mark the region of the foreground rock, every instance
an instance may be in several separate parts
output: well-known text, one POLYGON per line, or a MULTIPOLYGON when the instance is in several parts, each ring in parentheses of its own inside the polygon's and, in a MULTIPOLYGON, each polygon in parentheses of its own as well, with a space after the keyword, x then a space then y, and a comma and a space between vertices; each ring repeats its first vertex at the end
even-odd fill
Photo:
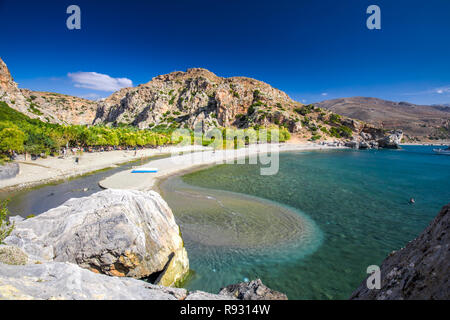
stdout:
POLYGON ((7 246, 1 245, 0 248, 0 263, 2 263, 10 265, 24 265, 28 262, 28 258, 27 254, 23 252, 20 248, 13 246, 7 246))
POLYGON ((254 280, 255 281, 241 283, 230 285, 220 290, 219 294, 221 295, 228 296, 236 298, 240 300, 288 300, 287 296, 284 294, 273 290, 265 286, 260 279, 254 280))
POLYGON ((49 263, 20 266, 0 265, 0 299, 20 300, 37 299, 42 299, 47 300, 51 299, 72 300, 121 300, 126 299, 135 300, 175 300, 184 299, 187 295, 187 291, 183 289, 167 288, 150 284, 143 281, 130 278, 114 277, 93 273, 74 264, 58 262, 47 262, 49 263))
POLYGON ((180 230, 169 207, 158 193, 123 190, 106 190, 84 198, 73 199, 34 218, 18 222, 11 236, 5 239, 5 243, 19 247, 29 256, 29 262, 70 262, 95 272, 113 276, 122 276, 138 278, 149 278, 154 282, 169 287, 184 279, 189 269, 187 254, 180 236, 180 230))
POLYGON ((27 300, 31 299, 52 300, 234 300, 238 299, 249 300, 260 300, 287 299, 286 296, 271 290, 264 286, 260 280, 235 285, 242 294, 236 295, 230 294, 230 291, 224 289, 218 295, 200 291, 189 292, 180 288, 170 288, 153 284, 137 279, 122 277, 113 277, 94 273, 71 263, 55 262, 48 262, 43 264, 31 264, 19 266, 0 264, 0 300, 27 300))
POLYGON ((361 285, 352 295, 350 299, 385 299, 389 300, 400 299, 422 299, 427 300, 431 299, 446 300, 450 299, 450 204, 444 206, 438 215, 419 237, 407 244, 406 247, 390 255, 381 265, 381 290, 368 290, 366 284, 366 279, 361 285))

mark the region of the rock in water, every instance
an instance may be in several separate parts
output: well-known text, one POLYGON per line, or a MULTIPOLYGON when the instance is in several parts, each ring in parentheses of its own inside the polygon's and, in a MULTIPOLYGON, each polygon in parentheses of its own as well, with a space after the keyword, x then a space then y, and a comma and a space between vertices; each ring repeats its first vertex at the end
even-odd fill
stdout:
POLYGON ((124 276, 138 278, 155 278, 158 283, 170 286, 182 280, 188 274, 189 263, 179 228, 169 207, 159 194, 153 191, 147 192, 109 189, 83 198, 69 200, 62 205, 33 218, 18 222, 11 236, 5 239, 5 243, 19 247, 28 255, 31 260, 43 262, 52 261, 74 263, 92 271, 113 276, 124 276))
POLYGON ((388 135, 379 140, 378 141, 379 146, 382 148, 394 149, 398 149, 400 144, 403 137, 403 132, 400 130, 394 130, 388 135))
POLYGON ((419 237, 407 244, 405 248, 395 252, 385 259, 381 266, 381 290, 374 289, 368 290, 365 280, 357 290, 352 294, 351 299, 365 299, 369 300, 374 299, 386 300, 407 299, 422 299, 427 300, 431 299, 446 300, 450 299, 450 204, 444 206, 438 215, 419 237))
POLYGON ((259 279, 248 282, 246 282, 230 285, 220 290, 219 295, 228 296, 242 300, 288 300, 287 296, 284 294, 273 290, 265 286, 260 279, 259 279))

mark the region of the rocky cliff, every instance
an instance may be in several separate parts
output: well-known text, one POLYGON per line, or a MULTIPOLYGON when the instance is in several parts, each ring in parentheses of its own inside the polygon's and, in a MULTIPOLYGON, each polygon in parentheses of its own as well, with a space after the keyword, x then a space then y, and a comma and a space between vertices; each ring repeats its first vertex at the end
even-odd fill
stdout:
POLYGON ((406 245, 406 247, 392 253, 383 262, 380 268, 381 272, 381 290, 374 289, 370 290, 367 288, 366 279, 357 290, 352 294, 351 299, 360 299, 395 300, 402 299, 446 300, 450 299, 450 204, 444 206, 438 215, 424 231, 417 238, 406 245))
POLYGON ((15 109, 20 112, 25 114, 31 118, 36 118, 45 122, 63 124, 92 124, 97 108, 96 102, 76 97, 61 94, 32 91, 25 89, 19 89, 17 85, 14 81, 8 68, 0 57, 0 101, 6 101, 10 107, 15 109))
POLYGON ((266 124, 277 121, 281 123, 295 119, 294 108, 302 105, 292 100, 283 92, 274 88, 263 82, 248 78, 240 77, 222 78, 205 69, 195 68, 182 72, 176 72, 155 77, 149 82, 134 88, 122 89, 100 103, 96 118, 94 123, 131 123, 142 128, 147 128, 160 124, 173 125, 192 128, 199 125, 206 129, 215 126, 247 126, 255 124, 266 124))

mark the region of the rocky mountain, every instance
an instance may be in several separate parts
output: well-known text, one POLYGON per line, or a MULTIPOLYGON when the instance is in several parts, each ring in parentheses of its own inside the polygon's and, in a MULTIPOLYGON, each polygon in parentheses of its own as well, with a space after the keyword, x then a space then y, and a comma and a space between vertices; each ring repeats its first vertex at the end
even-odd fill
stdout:
POLYGON ((405 134, 405 139, 411 141, 418 140, 450 139, 450 109, 443 106, 435 106, 417 105, 406 102, 394 102, 376 98, 362 97, 350 97, 323 101, 315 104, 318 107, 326 109, 345 116, 364 121, 389 130, 402 129, 405 134))
POLYGON ((205 69, 193 68, 183 72, 174 72, 169 74, 157 76, 147 83, 134 88, 125 88, 100 101, 94 123, 112 125, 129 124, 143 128, 169 127, 196 128, 201 128, 204 132, 213 127, 233 127, 242 128, 280 125, 288 128, 290 132, 301 138, 314 140, 343 139, 348 139, 359 134, 368 127, 363 122, 354 120, 311 105, 304 105, 291 99, 287 94, 263 82, 254 79, 243 77, 222 78, 205 69))
POLYGON ((275 123, 295 122, 296 115, 294 109, 302 106, 301 104, 292 100, 283 92, 274 88, 263 82, 248 78, 240 77, 222 78, 205 69, 196 68, 181 72, 175 72, 165 75, 157 76, 147 83, 134 88, 122 89, 100 103, 96 118, 94 123, 130 123, 141 128, 145 128, 160 124, 173 125, 192 128, 200 125, 205 129, 215 126, 231 126, 244 127, 256 124, 264 125, 275 123))
MULTIPOLYGON (((1 76, 0 99, 8 103, 11 107, 32 117, 53 123, 86 124, 102 124, 110 126, 131 125, 144 129, 187 128, 191 129, 198 128, 204 132, 213 127, 233 127, 237 128, 283 126, 302 140, 347 140, 353 137, 359 141, 364 130, 372 130, 376 127, 366 124, 313 105, 305 105, 293 100, 285 93, 261 81, 244 77, 222 78, 205 69, 193 68, 183 72, 179 71, 153 78, 150 82, 135 87, 121 89, 110 96, 97 102, 59 94, 38 92, 17 88, 5 64, 1 61, 1 76)), ((381 139, 385 131, 379 131, 375 140, 381 139)))
POLYGON ((368 290, 366 283, 366 279, 352 295, 351 299, 357 299, 370 300, 374 299, 381 300, 404 300, 408 299, 433 300, 449 300, 450 294, 450 204, 446 204, 442 209, 438 215, 424 231, 415 239, 406 245, 406 247, 390 254, 383 262, 380 267, 381 275, 381 289, 368 290))
POLYGON ((63 124, 92 124, 97 108, 96 102, 82 98, 55 93, 40 92, 23 89, 19 89, 17 83, 15 83, 8 68, 0 57, 0 101, 5 101, 12 108, 32 118, 36 118, 45 122, 63 124))

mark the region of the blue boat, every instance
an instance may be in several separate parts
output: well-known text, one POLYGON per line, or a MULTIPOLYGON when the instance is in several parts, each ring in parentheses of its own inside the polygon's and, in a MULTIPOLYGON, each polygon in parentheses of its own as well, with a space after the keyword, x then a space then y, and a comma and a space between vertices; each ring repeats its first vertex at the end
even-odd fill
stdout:
POLYGON ((136 168, 138 169, 134 169, 130 172, 133 173, 157 173, 158 171, 158 169, 156 168, 136 168))

